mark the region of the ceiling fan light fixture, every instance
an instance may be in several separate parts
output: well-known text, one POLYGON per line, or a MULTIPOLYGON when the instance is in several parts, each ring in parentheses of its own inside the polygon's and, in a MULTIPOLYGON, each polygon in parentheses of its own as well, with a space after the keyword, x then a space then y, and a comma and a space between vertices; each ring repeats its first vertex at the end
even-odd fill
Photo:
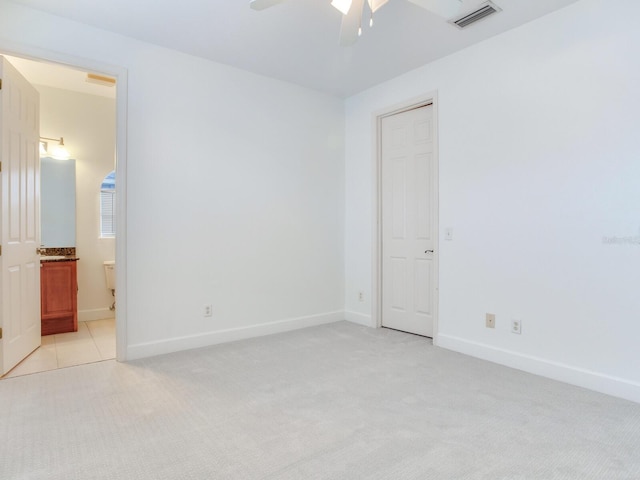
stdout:
POLYGON ((344 15, 347 15, 351 7, 352 1, 353 0, 332 0, 331 5, 338 10, 344 15))
MULTIPOLYGON (((369 27, 373 27, 373 16, 378 10, 389 2, 389 0, 330 0, 330 5, 342 13, 342 19, 340 31, 340 40, 339 45, 343 47, 349 47, 354 45, 362 34, 362 25, 365 8, 368 8, 370 14, 369 27)), ((407 0, 436 15, 449 20, 460 11, 465 1, 478 2, 485 1, 490 4, 490 0, 407 0)), ((250 7, 255 10, 261 10, 286 1, 287 0, 249 0, 250 7)))
POLYGON ((372 14, 374 13, 388 2, 388 0, 367 0, 370 10, 372 14))

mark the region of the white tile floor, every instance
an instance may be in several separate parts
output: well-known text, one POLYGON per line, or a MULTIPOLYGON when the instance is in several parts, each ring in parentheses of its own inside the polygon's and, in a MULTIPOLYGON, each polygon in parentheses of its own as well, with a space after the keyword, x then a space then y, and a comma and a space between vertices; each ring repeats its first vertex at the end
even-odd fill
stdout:
POLYGON ((41 346, 10 371, 3 378, 7 378, 61 368, 106 360, 115 359, 115 318, 83 322, 78 322, 78 331, 53 335, 43 336, 41 346))

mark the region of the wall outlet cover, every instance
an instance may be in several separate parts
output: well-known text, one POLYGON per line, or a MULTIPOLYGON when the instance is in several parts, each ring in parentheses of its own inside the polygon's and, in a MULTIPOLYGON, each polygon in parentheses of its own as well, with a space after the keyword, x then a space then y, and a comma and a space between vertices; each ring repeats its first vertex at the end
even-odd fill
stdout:
POLYGON ((486 313, 485 319, 485 323, 487 328, 495 328, 495 314, 490 313, 486 313))
POLYGON ((516 319, 512 319, 511 324, 511 332, 515 334, 521 334, 522 332, 522 323, 521 321, 516 319))

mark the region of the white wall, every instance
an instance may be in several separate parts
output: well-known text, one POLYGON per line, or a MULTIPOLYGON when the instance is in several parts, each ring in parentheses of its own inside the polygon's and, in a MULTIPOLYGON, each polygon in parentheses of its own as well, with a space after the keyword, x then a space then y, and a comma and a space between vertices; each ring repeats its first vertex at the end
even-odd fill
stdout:
POLYGON ((80 259, 78 263, 78 316, 80 321, 114 317, 109 308, 113 301, 111 294, 107 289, 103 265, 104 260, 115 260, 115 239, 100 238, 99 193, 100 185, 105 176, 115 168, 115 101, 108 98, 37 85, 40 97, 41 136, 55 138, 64 136, 66 146, 76 161, 76 252, 80 259))
POLYGON ((439 95, 440 227, 454 227, 454 242, 441 242, 439 345, 640 401, 640 363, 638 351, 640 299, 635 294, 640 277, 638 245, 603 245, 602 237, 639 234, 639 149, 634 130, 638 123, 639 35, 633 21, 640 12, 637 2, 619 0, 613 9, 605 0, 586 0, 346 100, 346 119, 340 100, 0 1, 0 50, 45 51, 128 68, 127 154, 128 204, 127 244, 128 354, 132 357, 210 343, 248 333, 260 333, 339 318, 345 304, 350 317, 367 322, 370 315, 373 159, 372 112, 436 89, 439 95), (514 316, 523 321, 523 335, 509 334, 508 322, 514 316), (497 313, 497 329, 484 329, 484 312, 497 313), (201 307, 213 303, 214 318, 202 318, 201 307), (357 303, 358 290, 364 290, 368 301, 357 303))
POLYGON ((340 319, 344 301, 343 244, 344 152, 343 148, 344 120, 343 101, 332 97, 110 33, 5 2, 0 2, 0 48, 15 53, 37 50, 123 67, 128 70, 127 137, 127 353, 130 358, 207 344, 226 339, 340 319), (203 305, 213 304, 213 318, 203 318, 203 305))
POLYGON ((640 235, 640 145, 636 131, 640 122, 640 34, 634 19, 640 15, 640 3, 629 1, 584 0, 569 7, 350 98, 346 107, 346 309, 351 316, 371 321, 371 305, 357 302, 357 290, 370 291, 372 280, 372 217, 373 112, 430 91, 438 91, 440 190, 440 304, 439 345, 573 383, 640 401, 640 294, 640 244, 603 245, 603 237, 640 235), (484 312, 496 313, 496 330, 484 328, 484 312), (511 318, 522 320, 523 335, 509 333, 511 318), (454 227, 454 241, 443 241, 445 227, 454 227))

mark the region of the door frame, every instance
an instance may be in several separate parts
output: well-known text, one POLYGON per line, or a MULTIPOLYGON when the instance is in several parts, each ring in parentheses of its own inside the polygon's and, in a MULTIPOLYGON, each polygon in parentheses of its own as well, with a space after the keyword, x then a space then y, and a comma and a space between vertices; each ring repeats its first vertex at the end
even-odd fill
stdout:
POLYGON ((386 117, 429 105, 433 105, 433 130, 434 140, 433 175, 434 203, 433 207, 434 231, 434 297, 433 314, 433 344, 437 345, 438 341, 439 305, 439 188, 439 155, 438 132, 438 104, 437 91, 433 91, 381 109, 373 114, 374 150, 373 195, 373 200, 372 263, 372 324, 378 328, 382 328, 382 194, 382 160, 381 137, 382 119, 386 117))
POLYGON ((116 313, 116 361, 126 361, 127 351, 127 279, 126 271, 127 259, 126 203, 127 197, 127 123, 128 71, 125 67, 52 51, 6 40, 0 38, 0 50, 6 54, 44 63, 57 64, 63 66, 102 74, 116 78, 116 176, 118 184, 116 191, 116 235, 115 242, 116 280, 118 287, 118 309, 116 313))

